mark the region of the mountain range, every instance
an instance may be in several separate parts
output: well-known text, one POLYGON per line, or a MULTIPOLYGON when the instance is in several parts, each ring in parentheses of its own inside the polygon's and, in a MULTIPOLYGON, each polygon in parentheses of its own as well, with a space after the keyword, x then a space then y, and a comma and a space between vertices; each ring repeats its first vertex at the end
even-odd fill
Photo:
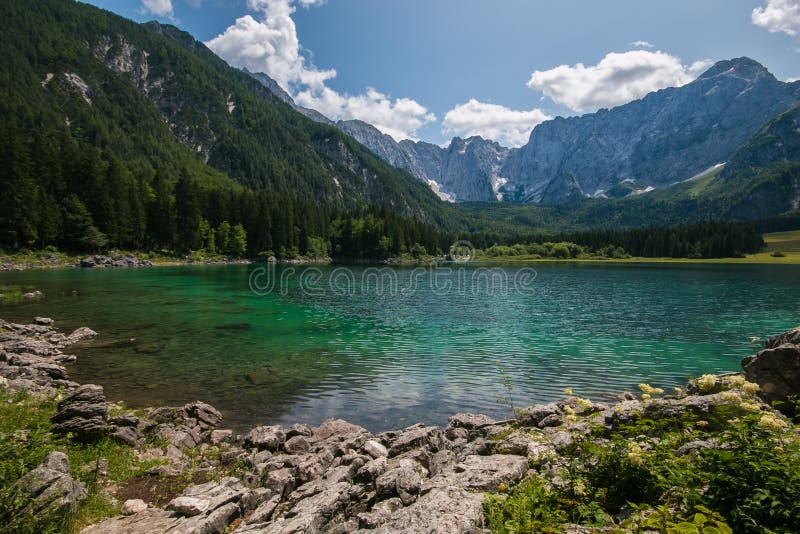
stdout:
MULTIPOLYGON (((507 201, 553 205, 583 198, 604 198, 638 194, 684 181, 723 164, 769 120, 790 108, 800 100, 800 82, 782 83, 757 61, 744 57, 716 63, 694 81, 684 86, 664 89, 618 107, 576 117, 558 118, 542 123, 534 129, 527 144, 518 149, 509 149, 480 137, 454 138, 446 148, 422 142, 397 141, 368 124, 358 120, 340 121, 335 125, 393 166, 406 170, 429 185, 443 199, 457 202, 478 201, 507 201)), ((278 87, 271 79, 267 87, 278 87)), ((289 103, 292 98, 283 93, 289 103)))
POLYGON ((800 99, 800 82, 782 83, 760 64, 746 57, 717 63, 688 85, 661 90, 619 107, 577 117, 552 119, 535 127, 526 146, 511 149, 480 137, 454 138, 447 147, 411 140, 397 141, 361 120, 332 121, 314 110, 301 107, 269 76, 232 68, 195 38, 175 27, 154 22, 138 24, 98 8, 69 0, 31 0, 0 3, 0 158, 4 173, 0 182, 0 243, 47 242, 41 235, 62 235, 73 208, 80 206, 102 231, 112 235, 126 223, 116 212, 157 209, 149 205, 161 187, 164 204, 175 207, 174 188, 180 176, 190 176, 207 194, 199 208, 209 224, 241 221, 250 233, 259 232, 260 216, 269 211, 273 238, 281 232, 293 234, 292 243, 304 243, 310 232, 325 233, 331 213, 380 210, 449 232, 509 233, 664 225, 711 219, 759 219, 799 208, 800 150, 797 103, 800 99), (274 206, 295 206, 277 220, 274 206), (293 212, 300 205, 313 224, 293 212), (42 216, 30 223, 33 207, 42 216), (59 215, 48 221, 44 214, 54 211, 59 215))

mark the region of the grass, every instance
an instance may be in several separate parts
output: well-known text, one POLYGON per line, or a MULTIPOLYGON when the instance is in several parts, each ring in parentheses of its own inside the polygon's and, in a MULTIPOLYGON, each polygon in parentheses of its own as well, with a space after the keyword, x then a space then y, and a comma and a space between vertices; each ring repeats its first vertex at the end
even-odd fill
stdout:
POLYGON ((792 231, 779 232, 764 235, 764 239, 767 245, 767 251, 770 252, 779 251, 787 254, 787 258, 790 253, 800 253, 800 230, 794 230, 792 231))
MULTIPOLYGON (((162 506, 185 489, 188 485, 202 483, 221 476, 242 476, 243 465, 236 463, 230 464, 221 462, 223 453, 229 446, 222 444, 208 447, 183 450, 188 466, 177 474, 148 474, 149 468, 170 463, 164 456, 148 459, 141 459, 135 448, 117 442, 107 437, 91 443, 80 443, 67 436, 58 436, 51 433, 52 426, 50 419, 56 412, 57 398, 42 397, 24 393, 9 393, 0 388, 0 532, 36 533, 41 532, 59 532, 76 533, 88 525, 119 514, 121 503, 130 498, 138 498, 162 506), (11 491, 15 482, 31 470, 39 466, 47 455, 56 450, 68 455, 72 477, 86 484, 88 496, 75 513, 60 517, 34 518, 21 515, 25 502, 11 491), (220 462, 219 468, 211 473, 199 467, 210 460, 220 462)), ((166 452, 167 443, 160 438, 151 438, 138 449, 156 448, 166 452)), ((133 412, 141 415, 141 411, 127 409, 122 405, 111 405, 110 415, 133 412)))

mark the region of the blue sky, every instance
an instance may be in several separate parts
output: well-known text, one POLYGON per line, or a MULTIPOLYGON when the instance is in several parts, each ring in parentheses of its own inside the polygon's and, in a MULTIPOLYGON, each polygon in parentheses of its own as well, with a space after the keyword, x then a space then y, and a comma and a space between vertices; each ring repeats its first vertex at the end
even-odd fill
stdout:
POLYGON ((521 145, 537 123, 557 115, 572 115, 618 105, 663 87, 688 83, 714 61, 747 55, 761 62, 781 80, 800 78, 800 0, 704 0, 663 2, 563 0, 556 2, 525 0, 326 0, 94 0, 90 2, 138 21, 155 19, 175 24, 206 43, 232 65, 268 72, 302 104, 317 109, 334 119, 361 118, 395 137, 419 139, 441 144, 453 136, 482 135, 508 145, 521 145))

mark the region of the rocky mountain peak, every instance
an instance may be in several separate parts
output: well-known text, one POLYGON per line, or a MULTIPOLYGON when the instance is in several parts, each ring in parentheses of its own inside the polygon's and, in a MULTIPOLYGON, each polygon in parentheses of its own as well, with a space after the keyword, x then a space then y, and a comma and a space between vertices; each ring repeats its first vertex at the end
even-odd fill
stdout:
POLYGON ((747 80, 754 83, 758 78, 767 77, 775 81, 775 77, 762 65, 758 62, 748 57, 735 58, 735 59, 719 61, 701 75, 697 80, 705 80, 718 77, 734 77, 747 80))

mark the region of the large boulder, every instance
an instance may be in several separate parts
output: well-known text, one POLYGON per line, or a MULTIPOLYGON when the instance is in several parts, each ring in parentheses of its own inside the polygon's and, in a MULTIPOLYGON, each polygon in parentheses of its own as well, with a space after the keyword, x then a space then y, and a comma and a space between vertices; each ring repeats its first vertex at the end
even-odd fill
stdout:
POLYGON ((760 395, 764 401, 768 403, 779 402, 778 409, 788 415, 794 415, 796 410, 792 399, 800 398, 800 345, 788 343, 775 344, 782 339, 796 339, 794 332, 799 330, 795 329, 770 340, 767 345, 774 347, 763 350, 756 355, 747 357, 742 360, 742 366, 745 372, 745 376, 748 381, 757 383, 760 387, 760 395))
POLYGON ((483 508, 484 494, 471 492, 461 488, 451 486, 435 488, 422 496, 413 504, 407 507, 398 509, 391 514, 390 518, 375 530, 359 530, 358 533, 374 532, 387 534, 399 532, 449 534, 480 533, 484 521, 483 508))
POLYGON ((770 338, 766 342, 766 348, 773 349, 785 344, 800 345, 800 326, 794 328, 770 338))
POLYGON ((58 411, 51 419, 53 424, 52 431, 58 434, 70 434, 79 441, 91 441, 101 438, 111 430, 107 422, 108 409, 102 386, 91 384, 87 384, 79 387, 73 392, 58 403, 58 411))
POLYGON ((423 493, 433 488, 454 486, 474 491, 496 491, 502 486, 508 486, 522 479, 528 471, 529 465, 527 458, 523 456, 500 454, 485 456, 474 455, 466 457, 464 461, 456 465, 451 469, 438 474, 425 482, 422 487, 423 493))
POLYGON ((24 503, 24 507, 16 512, 16 516, 24 518, 30 527, 34 527, 75 512, 80 502, 88 497, 84 483, 71 479, 69 461, 65 453, 59 452, 53 452, 46 457, 43 464, 27 473, 12 486, 11 493, 14 497, 14 502, 24 503))

